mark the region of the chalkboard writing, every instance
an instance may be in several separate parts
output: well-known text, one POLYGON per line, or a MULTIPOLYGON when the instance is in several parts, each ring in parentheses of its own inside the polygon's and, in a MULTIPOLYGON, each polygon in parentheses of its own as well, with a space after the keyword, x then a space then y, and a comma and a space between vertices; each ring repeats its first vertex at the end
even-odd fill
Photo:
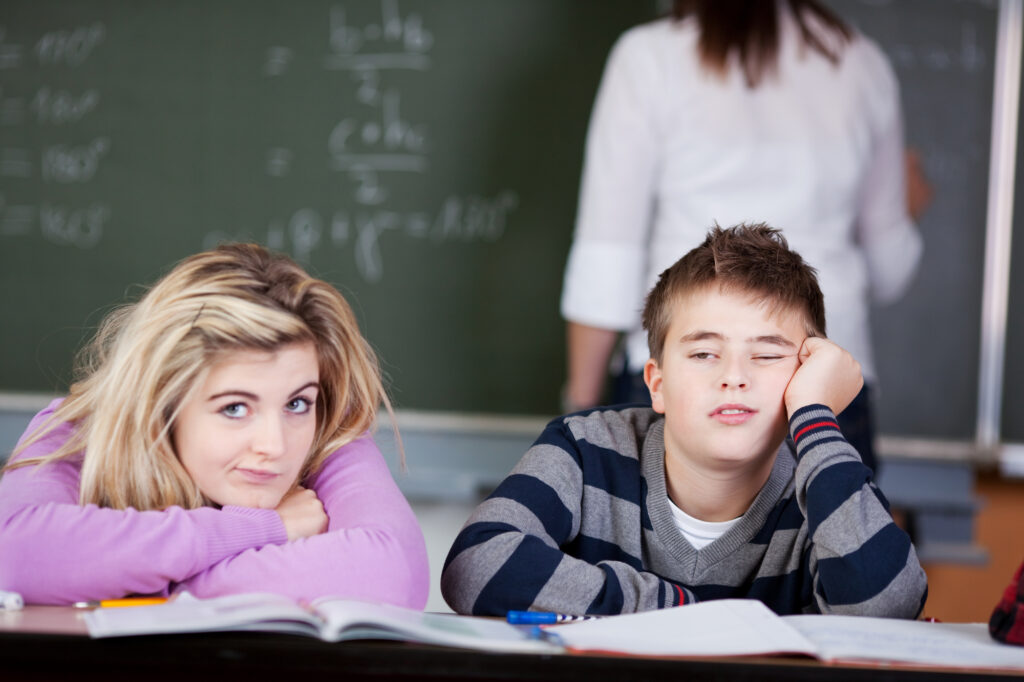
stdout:
POLYGON ((607 51, 624 28, 655 16, 652 2, 348 0, 312 2, 289 8, 271 2, 159 2, 131 8, 96 0, 60 5, 13 0, 0 17, 0 308, 5 330, 0 348, 0 391, 62 391, 67 385, 72 354, 109 306, 156 278, 178 258, 225 240, 256 240, 289 253, 343 290, 356 308, 365 333, 381 355, 397 405, 410 408, 516 413, 554 412, 564 369, 557 299, 573 218, 586 121, 607 51))
MULTIPOLYGON (((71 354, 108 306, 156 278, 176 259, 226 239, 254 239, 288 252, 340 288, 356 306, 364 331, 382 357, 397 404, 408 408, 506 413, 553 413, 564 374, 562 322, 556 309, 573 222, 586 123, 608 48, 625 28, 655 16, 654 3, 613 0, 314 0, 291 8, 265 1, 159 2, 136 6, 93 0, 61 4, 8 0, 0 17, 0 315, 0 391, 60 391, 67 385, 71 354)), ((901 80, 908 143, 920 151, 936 197, 920 225, 926 240, 925 262, 905 301, 874 312, 881 428, 885 433, 970 440, 974 431, 988 155, 997 8, 995 2, 946 0, 829 0, 829 4, 881 44, 901 80)))

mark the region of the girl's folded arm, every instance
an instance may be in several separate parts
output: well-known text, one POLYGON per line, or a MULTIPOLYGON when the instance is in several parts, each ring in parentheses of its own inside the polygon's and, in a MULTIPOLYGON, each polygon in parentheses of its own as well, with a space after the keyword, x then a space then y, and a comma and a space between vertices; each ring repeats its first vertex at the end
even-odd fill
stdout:
POLYGON ((333 596, 392 603, 413 608, 424 608, 429 587, 429 576, 424 539, 412 510, 394 482, 383 458, 372 439, 366 436, 338 449, 329 456, 320 470, 307 483, 319 496, 329 517, 328 530, 324 533, 286 543, 247 550, 221 561, 178 585, 176 590, 186 590, 198 596, 213 596, 233 591, 269 591, 304 600, 333 596))
POLYGON ((7 471, 0 482, 0 589, 19 591, 29 604, 65 604, 77 601, 166 592, 170 583, 180 581, 229 556, 249 548, 284 542, 286 537, 280 518, 274 511, 235 507, 186 510, 175 506, 162 511, 117 510, 77 504, 78 465, 73 461, 64 460, 37 466, 28 466, 7 471))

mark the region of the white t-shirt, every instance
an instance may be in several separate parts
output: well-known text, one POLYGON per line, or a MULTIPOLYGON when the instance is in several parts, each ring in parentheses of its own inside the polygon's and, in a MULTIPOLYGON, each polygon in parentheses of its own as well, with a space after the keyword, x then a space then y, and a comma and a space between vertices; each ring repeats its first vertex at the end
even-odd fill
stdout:
POLYGON ((674 523, 681 533, 694 549, 699 550, 703 548, 726 533, 741 520, 742 516, 728 521, 720 522, 713 522, 703 521, 689 515, 678 507, 668 498, 669 507, 672 513, 674 523))
POLYGON ((741 222, 765 222, 782 230, 790 245, 816 268, 825 298, 828 336, 855 355, 869 380, 875 378, 868 323, 868 296, 884 302, 899 298, 916 268, 922 248, 921 237, 906 211, 903 137, 898 85, 887 59, 873 42, 858 34, 842 48, 838 66, 799 41, 795 19, 781 10, 778 73, 768 73, 757 88, 749 89, 735 62, 724 79, 701 68, 697 53, 698 29, 695 20, 660 20, 633 28, 622 35, 611 52, 593 110, 588 133, 575 236, 566 269, 561 305, 564 318, 588 325, 631 332, 626 344, 631 369, 639 371, 648 356, 645 333, 639 328, 643 299, 661 272, 702 241, 715 221, 724 228, 741 222))

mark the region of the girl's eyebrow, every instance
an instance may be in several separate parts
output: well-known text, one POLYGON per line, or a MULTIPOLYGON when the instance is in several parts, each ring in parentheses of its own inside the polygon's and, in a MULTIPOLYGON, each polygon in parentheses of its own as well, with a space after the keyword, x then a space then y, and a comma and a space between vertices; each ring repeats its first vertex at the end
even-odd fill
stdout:
POLYGON ((319 390, 319 381, 310 381, 293 391, 290 395, 293 396, 302 392, 309 388, 314 388, 319 390))
MULTIPOLYGON (((218 400, 229 396, 233 397, 235 396, 247 399, 256 402, 260 399, 256 394, 248 391, 237 389, 229 389, 210 396, 207 400, 209 402, 218 400)), ((310 381, 291 392, 289 396, 293 397, 309 388, 315 388, 319 390, 319 385, 318 381, 310 381)))
POLYGON ((223 391, 219 393, 212 395, 208 398, 208 402, 215 401, 228 396, 236 396, 245 398, 254 401, 258 401, 258 396, 250 392, 232 389, 232 390, 223 391))

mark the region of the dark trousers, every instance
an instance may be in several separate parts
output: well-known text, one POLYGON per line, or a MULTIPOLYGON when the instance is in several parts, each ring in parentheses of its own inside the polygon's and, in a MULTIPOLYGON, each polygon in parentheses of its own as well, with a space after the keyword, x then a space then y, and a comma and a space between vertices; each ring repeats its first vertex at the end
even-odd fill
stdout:
MULTIPOLYGON (((877 473, 877 464, 874 446, 874 425, 870 399, 870 389, 866 383, 859 393, 850 404, 837 418, 842 433, 860 455, 864 464, 877 473)), ((643 380, 642 374, 635 374, 625 371, 613 378, 611 404, 636 403, 650 405, 651 401, 649 392, 643 380)))

